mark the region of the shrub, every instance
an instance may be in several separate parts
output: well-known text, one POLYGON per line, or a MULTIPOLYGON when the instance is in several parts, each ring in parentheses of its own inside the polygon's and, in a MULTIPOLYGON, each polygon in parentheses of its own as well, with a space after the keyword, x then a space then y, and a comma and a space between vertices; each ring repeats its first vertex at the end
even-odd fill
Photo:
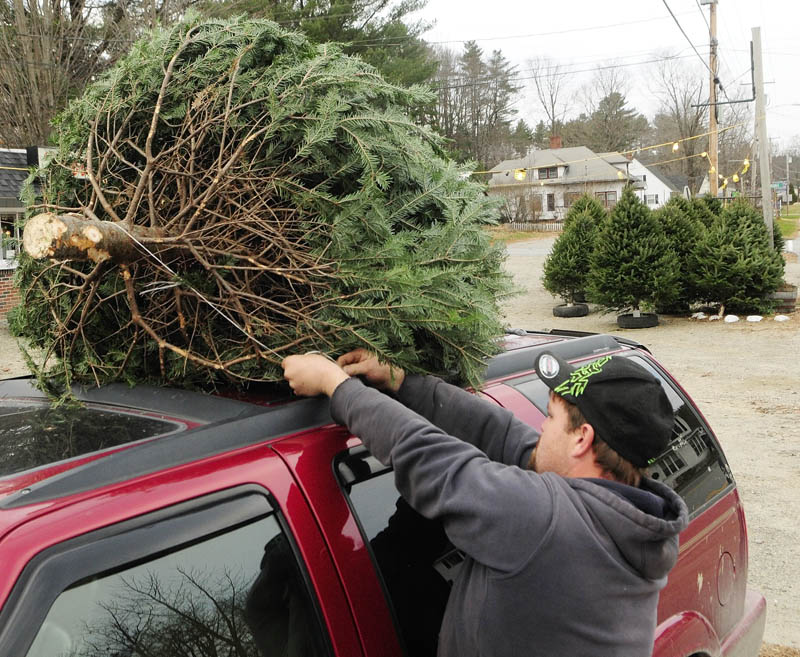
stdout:
POLYGON ((659 309, 664 312, 686 312, 694 301, 698 300, 698 294, 691 275, 690 266, 690 256, 703 234, 704 230, 703 224, 692 214, 690 204, 683 198, 671 200, 662 208, 654 213, 654 217, 660 223, 669 242, 669 247, 676 256, 678 271, 678 292, 674 301, 668 306, 659 309))
POLYGON ((677 258, 670 248, 670 244, 659 222, 628 186, 624 190, 620 200, 598 231, 591 261, 589 280, 589 291, 592 299, 610 310, 621 311, 629 309, 638 311, 643 303, 656 307, 664 307, 674 302, 679 290, 677 258))
POLYGON ((607 216, 607 212, 603 205, 592 196, 588 194, 584 194, 575 201, 570 207, 564 219, 564 229, 566 229, 573 218, 587 212, 593 221, 594 226, 598 226, 607 216))
POLYGON ((692 272, 701 300, 722 303, 723 310, 734 312, 769 312, 775 304, 767 297, 781 285, 784 271, 784 261, 779 250, 770 247, 767 230, 760 212, 744 199, 738 199, 728 205, 699 242, 691 259, 692 272))
POLYGON ((545 260, 542 279, 545 289, 554 295, 559 296, 568 304, 574 303, 576 293, 585 290, 589 271, 590 259, 593 247, 595 230, 595 220, 589 209, 573 214, 569 222, 565 222, 564 232, 556 239, 552 250, 545 260))

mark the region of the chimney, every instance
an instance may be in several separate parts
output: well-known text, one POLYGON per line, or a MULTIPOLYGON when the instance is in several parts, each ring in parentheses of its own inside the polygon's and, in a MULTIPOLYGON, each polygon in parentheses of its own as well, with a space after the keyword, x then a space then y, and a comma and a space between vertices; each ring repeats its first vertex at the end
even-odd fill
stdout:
POLYGON ((550 136, 550 149, 558 149, 562 148, 562 140, 561 136, 550 136))

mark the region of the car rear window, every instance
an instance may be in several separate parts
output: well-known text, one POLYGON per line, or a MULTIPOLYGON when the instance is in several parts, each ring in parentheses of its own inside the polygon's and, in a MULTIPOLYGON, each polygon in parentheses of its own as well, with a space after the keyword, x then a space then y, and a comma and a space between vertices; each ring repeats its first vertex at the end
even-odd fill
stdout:
POLYGON ((139 414, 108 410, 89 406, 53 406, 46 402, 11 400, 1 400, 0 405, 0 476, 4 476, 105 449, 182 429, 184 425, 174 421, 139 414))

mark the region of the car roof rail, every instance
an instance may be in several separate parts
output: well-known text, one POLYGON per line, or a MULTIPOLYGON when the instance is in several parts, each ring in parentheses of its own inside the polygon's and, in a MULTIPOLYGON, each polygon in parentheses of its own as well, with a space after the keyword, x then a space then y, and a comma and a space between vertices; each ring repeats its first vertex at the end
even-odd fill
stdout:
MULTIPOLYGON (((496 355, 489 360, 484 378, 488 380, 495 379, 535 369, 534 364, 537 356, 544 351, 549 351, 563 359, 570 360, 618 350, 623 346, 640 346, 636 343, 629 341, 621 341, 609 334, 597 334, 587 333, 573 339, 560 341, 548 342, 515 349, 496 355)), ((530 334, 540 334, 563 335, 560 333, 554 333, 549 332, 530 332, 530 334)), ((563 337, 573 337, 567 334, 563 337)))
POLYGON ((47 501, 121 482, 283 436, 332 423, 327 399, 316 398, 301 400, 275 407, 253 407, 254 412, 248 415, 216 421, 192 430, 164 436, 154 440, 145 441, 53 476, 10 494, 0 502, 0 508, 9 509, 47 501))
MULTIPOLYGON (((547 334, 569 337, 582 337, 594 335, 600 335, 597 333, 571 330, 567 329, 548 329, 547 334)), ((638 341, 625 337, 613 334, 604 334, 610 336, 620 344, 644 350, 651 353, 648 347, 638 341)))

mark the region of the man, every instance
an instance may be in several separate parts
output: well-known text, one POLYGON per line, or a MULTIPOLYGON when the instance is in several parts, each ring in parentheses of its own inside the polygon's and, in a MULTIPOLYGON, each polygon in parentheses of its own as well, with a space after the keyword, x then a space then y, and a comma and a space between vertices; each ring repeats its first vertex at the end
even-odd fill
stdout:
POLYGON ((644 476, 645 466, 667 448, 674 420, 672 408, 658 381, 634 361, 618 356, 603 358, 577 369, 546 351, 537 358, 536 370, 551 392, 541 436, 507 411, 433 377, 414 376, 380 363, 367 352, 360 350, 343 355, 336 364, 320 355, 291 356, 284 361, 285 376, 298 395, 330 395, 332 417, 360 438, 375 457, 394 468, 396 485, 402 496, 423 516, 440 519, 451 542, 467 555, 449 598, 439 638, 440 657, 498 656, 647 657, 652 652, 658 594, 678 556, 678 535, 687 525, 687 507, 671 489, 644 476), (390 395, 373 390, 352 376, 359 376, 390 395))

